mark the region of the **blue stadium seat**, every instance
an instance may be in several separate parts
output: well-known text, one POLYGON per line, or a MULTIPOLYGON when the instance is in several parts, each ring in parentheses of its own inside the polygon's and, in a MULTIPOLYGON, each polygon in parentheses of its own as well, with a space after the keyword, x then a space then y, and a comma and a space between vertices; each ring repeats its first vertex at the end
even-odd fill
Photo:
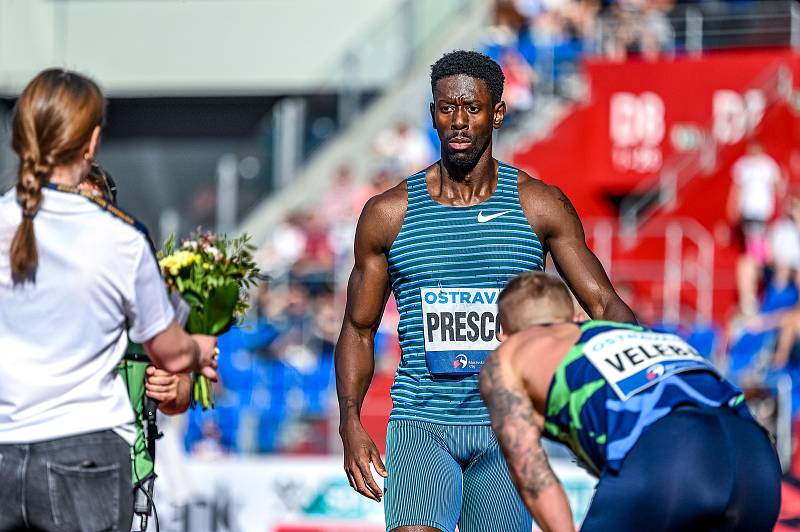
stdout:
POLYGON ((764 350, 774 345, 776 338, 776 331, 768 331, 766 332, 754 333, 746 332, 733 343, 729 350, 729 365, 727 371, 728 377, 734 382, 739 382, 739 379, 747 372, 753 368, 759 354, 764 350))
POLYGON ((688 343, 698 351, 701 355, 707 359, 711 359, 718 347, 720 334, 719 330, 713 325, 703 325, 697 324, 688 335, 686 339, 688 343))
POLYGON ((219 361, 219 373, 224 386, 241 394, 247 394, 252 390, 254 383, 253 360, 257 353, 266 350, 279 334, 275 327, 265 322, 245 324, 243 327, 235 326, 219 338, 219 346, 221 354, 219 361))
POLYGON ((760 308, 760 312, 766 313, 793 307, 798 303, 798 292, 797 288, 792 282, 782 287, 776 287, 773 283, 769 283, 766 288, 760 308))
POLYGON ((483 47, 482 52, 496 62, 500 63, 501 56, 504 50, 504 46, 497 44, 492 44, 483 47))
POLYGON ((329 407, 328 400, 331 395, 333 387, 333 365, 332 358, 325 357, 321 357, 316 370, 302 377, 302 387, 304 391, 306 402, 304 410, 304 414, 317 416, 323 415, 327 412, 329 407))
POLYGON ((235 452, 240 452, 241 448, 239 444, 238 429, 239 430, 241 409, 238 403, 227 404, 218 402, 214 410, 216 421, 220 431, 220 442, 223 448, 235 452))
POLYGON ((261 413, 258 419, 257 440, 257 451, 267 453, 274 452, 279 450, 279 438, 285 416, 283 411, 274 411, 268 412, 266 411, 261 413))

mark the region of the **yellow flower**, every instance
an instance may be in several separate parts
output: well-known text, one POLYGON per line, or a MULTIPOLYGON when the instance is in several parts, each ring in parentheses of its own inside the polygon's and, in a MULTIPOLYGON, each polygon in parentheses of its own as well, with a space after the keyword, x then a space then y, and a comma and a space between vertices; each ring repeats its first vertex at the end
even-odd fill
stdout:
POLYGON ((170 274, 174 276, 179 274, 180 270, 199 261, 199 255, 193 252, 181 250, 169 256, 163 258, 158 262, 163 271, 169 271, 170 274))

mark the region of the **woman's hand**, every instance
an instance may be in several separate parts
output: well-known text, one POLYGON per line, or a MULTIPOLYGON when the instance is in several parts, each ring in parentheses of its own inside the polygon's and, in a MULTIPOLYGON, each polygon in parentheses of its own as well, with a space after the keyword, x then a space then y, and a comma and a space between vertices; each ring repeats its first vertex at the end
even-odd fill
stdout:
POLYGON ((198 368, 195 371, 199 372, 210 380, 216 382, 218 378, 217 372, 219 351, 217 347, 218 340, 216 336, 194 334, 190 337, 197 343, 199 350, 199 357, 197 361, 198 368))

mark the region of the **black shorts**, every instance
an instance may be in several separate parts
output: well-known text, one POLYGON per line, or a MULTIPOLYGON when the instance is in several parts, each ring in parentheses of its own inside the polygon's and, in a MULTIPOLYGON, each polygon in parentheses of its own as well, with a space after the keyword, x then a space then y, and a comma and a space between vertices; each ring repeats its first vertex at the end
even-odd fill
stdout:
POLYGON ((600 531, 735 531, 750 532, 771 531, 777 519, 780 505, 781 471, 776 454, 765 432, 753 422, 724 409, 684 409, 673 412, 646 429, 626 458, 618 473, 607 472, 602 475, 581 531, 600 531))

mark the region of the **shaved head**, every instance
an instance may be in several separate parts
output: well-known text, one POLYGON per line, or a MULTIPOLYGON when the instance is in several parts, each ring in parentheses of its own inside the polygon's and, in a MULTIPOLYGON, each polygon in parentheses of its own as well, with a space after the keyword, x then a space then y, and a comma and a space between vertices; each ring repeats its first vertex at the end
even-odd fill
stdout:
POLYGON ((502 291, 499 298, 499 318, 503 330, 506 334, 510 335, 535 325, 565 322, 573 321, 574 310, 572 297, 567 287, 558 277, 539 271, 532 271, 520 274, 513 278, 502 291))

